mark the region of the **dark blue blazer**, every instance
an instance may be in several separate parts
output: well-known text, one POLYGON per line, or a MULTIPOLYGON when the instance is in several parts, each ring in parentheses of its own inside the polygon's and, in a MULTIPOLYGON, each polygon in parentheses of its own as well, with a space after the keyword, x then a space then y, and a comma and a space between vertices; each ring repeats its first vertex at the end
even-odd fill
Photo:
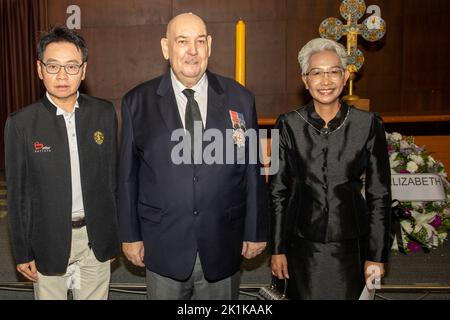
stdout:
MULTIPOLYGON (((240 270, 242 241, 260 242, 268 240, 268 219, 266 201, 265 183, 258 164, 174 164, 171 159, 172 150, 180 141, 171 141, 171 135, 174 130, 183 128, 171 82, 170 72, 162 76, 141 84, 126 94, 122 103, 122 131, 118 188, 119 196, 118 203, 120 238, 122 242, 145 241, 145 264, 148 269, 161 275, 182 281, 190 277, 198 251, 206 279, 213 281, 227 277, 240 270)), ((257 129, 257 119, 253 94, 234 81, 208 72, 208 97, 206 130, 214 128, 225 134, 226 130, 233 128, 229 110, 244 114, 247 129, 257 129)), ((246 140, 245 151, 249 152, 249 144, 246 140)))

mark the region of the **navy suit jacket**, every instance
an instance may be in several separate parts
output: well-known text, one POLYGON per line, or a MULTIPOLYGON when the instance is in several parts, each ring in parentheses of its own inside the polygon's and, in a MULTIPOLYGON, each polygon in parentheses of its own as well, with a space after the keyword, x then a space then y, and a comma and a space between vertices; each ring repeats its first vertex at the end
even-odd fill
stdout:
MULTIPOLYGON (((161 275, 182 281, 190 277, 198 251, 206 279, 212 281, 223 279, 237 272, 240 266, 243 241, 259 242, 268 240, 268 217, 267 213, 265 183, 258 164, 174 164, 171 158, 172 150, 180 141, 171 141, 172 131, 183 128, 171 82, 170 72, 162 76, 141 84, 125 95, 122 104, 122 131, 118 185, 119 199, 118 204, 120 237, 122 242, 144 241, 145 251, 145 264, 148 269, 161 275)), ((226 130, 233 128, 229 110, 243 114, 248 129, 257 129, 257 120, 253 94, 234 81, 208 72, 208 97, 206 130, 214 128, 225 134, 226 130)), ((244 146, 247 154, 249 150, 248 140, 244 146)))

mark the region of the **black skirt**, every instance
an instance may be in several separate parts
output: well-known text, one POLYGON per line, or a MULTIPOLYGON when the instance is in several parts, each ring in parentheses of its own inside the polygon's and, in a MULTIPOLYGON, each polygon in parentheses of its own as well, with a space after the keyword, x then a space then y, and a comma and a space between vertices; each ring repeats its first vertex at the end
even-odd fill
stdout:
POLYGON ((364 270, 366 239, 360 239, 348 240, 340 242, 322 243, 309 241, 305 239, 298 238, 292 242, 287 254, 289 274, 290 278, 288 282, 287 292, 290 299, 334 300, 354 300, 358 299, 365 285, 364 270))

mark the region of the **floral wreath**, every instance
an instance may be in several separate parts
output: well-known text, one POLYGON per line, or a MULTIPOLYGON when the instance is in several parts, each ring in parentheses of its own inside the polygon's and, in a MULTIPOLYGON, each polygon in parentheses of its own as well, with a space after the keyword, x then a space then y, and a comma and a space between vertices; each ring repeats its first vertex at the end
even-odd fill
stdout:
POLYGON ((442 180, 446 196, 446 201, 440 202, 405 202, 393 201, 393 206, 394 226, 396 235, 393 240, 392 249, 400 251, 404 253, 413 252, 419 252, 421 249, 428 253, 430 249, 435 249, 441 245, 446 240, 448 231, 450 228, 450 185, 443 163, 435 160, 425 149, 414 144, 414 138, 410 136, 407 137, 395 132, 391 134, 386 133, 390 161, 391 173, 396 174, 415 174, 426 173, 438 175, 442 180))

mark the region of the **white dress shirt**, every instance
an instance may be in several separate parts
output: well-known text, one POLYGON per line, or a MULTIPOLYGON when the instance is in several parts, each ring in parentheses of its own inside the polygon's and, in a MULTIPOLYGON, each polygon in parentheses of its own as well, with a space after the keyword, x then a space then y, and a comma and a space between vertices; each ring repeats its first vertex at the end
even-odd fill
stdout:
POLYGON ((66 126, 69 148, 70 156, 71 174, 72 196, 72 220, 76 220, 80 219, 84 217, 84 208, 82 196, 81 182, 80 169, 77 140, 75 118, 75 111, 79 106, 78 102, 79 92, 77 92, 77 100, 74 107, 73 111, 70 113, 61 108, 52 100, 50 96, 47 91, 46 95, 49 101, 57 108, 56 113, 57 116, 63 116, 66 126))
MULTIPOLYGON (((195 92, 194 97, 199 107, 201 115, 204 129, 206 126, 207 109, 208 89, 208 81, 207 77, 205 73, 201 79, 194 86, 190 88, 195 92)), ((179 113, 184 129, 185 127, 185 116, 187 101, 187 97, 183 94, 183 90, 187 89, 176 77, 171 68, 171 77, 172 85, 176 99, 179 113)))

